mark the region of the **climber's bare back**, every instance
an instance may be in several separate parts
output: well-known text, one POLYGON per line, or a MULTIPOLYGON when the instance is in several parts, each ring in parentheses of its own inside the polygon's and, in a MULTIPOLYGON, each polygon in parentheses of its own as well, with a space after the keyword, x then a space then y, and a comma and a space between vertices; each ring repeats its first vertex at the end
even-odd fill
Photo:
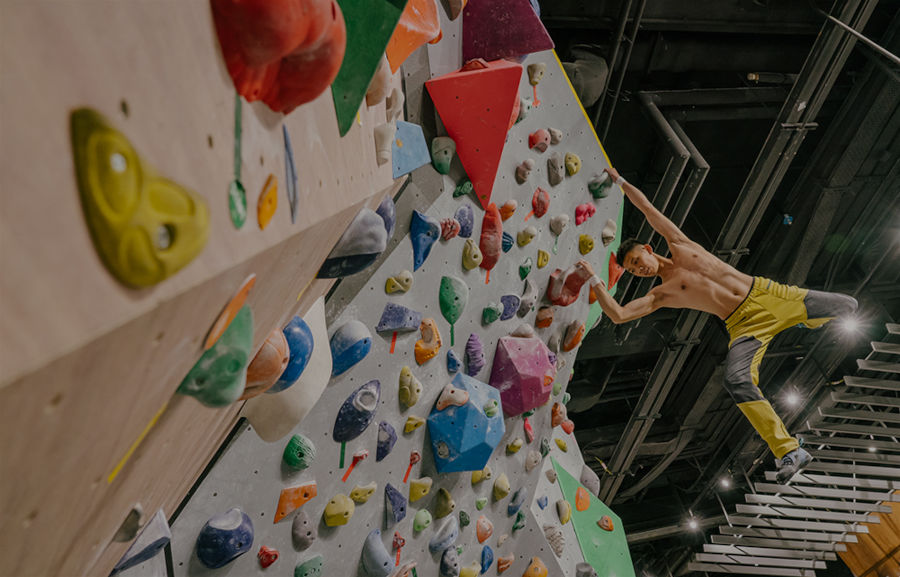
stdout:
POLYGON ((670 308, 689 308, 713 314, 724 320, 735 310, 748 294, 753 282, 752 277, 739 271, 711 254, 698 244, 688 239, 684 239, 669 245, 672 264, 660 273, 662 284, 650 290, 659 306, 670 308))

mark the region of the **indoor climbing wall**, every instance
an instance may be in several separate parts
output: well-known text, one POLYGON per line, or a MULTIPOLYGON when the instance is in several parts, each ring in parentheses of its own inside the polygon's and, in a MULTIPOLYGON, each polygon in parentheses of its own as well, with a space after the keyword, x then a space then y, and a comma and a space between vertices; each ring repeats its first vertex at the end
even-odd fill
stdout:
MULTIPOLYGON (((327 306, 332 376, 314 409, 289 433, 265 443, 250 424, 240 427, 173 521, 171 549, 175 575, 256 574, 277 573, 385 576, 414 562, 416 575, 475 575, 492 571, 538 577, 544 565, 551 575, 591 575, 582 563, 592 560, 598 575, 633 576, 620 520, 596 499, 597 477, 581 479, 584 465, 564 408, 567 384, 589 312, 587 278, 574 264, 584 257, 606 281, 624 197, 602 177, 608 161, 553 51, 534 52, 522 63, 490 63, 465 70, 466 82, 442 82, 459 67, 461 33, 446 34, 441 43, 428 47, 429 58, 440 58, 442 69, 413 85, 406 75, 409 122, 436 123, 438 134, 469 135, 454 142, 428 140, 436 161, 412 172, 412 183, 397 200, 396 225, 387 252, 364 282, 349 277, 331 297, 327 306), (219 570, 209 545, 222 530, 237 535, 244 553, 219 570), (488 119, 500 109, 500 131, 478 132, 479 109, 488 119), (452 109, 457 97, 478 105, 462 112, 452 109), (601 553, 616 563, 596 561, 601 553), (496 163, 478 164, 494 154, 496 163)), ((394 148, 410 141, 397 135, 394 148)), ((314 347, 329 346, 318 337, 314 347)))

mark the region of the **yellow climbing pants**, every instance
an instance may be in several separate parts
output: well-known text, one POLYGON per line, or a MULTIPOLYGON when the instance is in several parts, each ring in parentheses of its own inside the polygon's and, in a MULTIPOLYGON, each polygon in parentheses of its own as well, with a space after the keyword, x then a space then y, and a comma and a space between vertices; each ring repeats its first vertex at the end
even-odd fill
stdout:
POLYGON ((820 327, 832 319, 856 311, 857 301, 850 296, 783 285, 761 277, 755 277, 750 291, 745 299, 725 321, 730 338, 725 374, 725 386, 737 405, 769 447, 777 459, 799 447, 798 441, 789 435, 781 419, 759 389, 759 368, 771 340, 784 329, 800 324, 812 329, 820 327))

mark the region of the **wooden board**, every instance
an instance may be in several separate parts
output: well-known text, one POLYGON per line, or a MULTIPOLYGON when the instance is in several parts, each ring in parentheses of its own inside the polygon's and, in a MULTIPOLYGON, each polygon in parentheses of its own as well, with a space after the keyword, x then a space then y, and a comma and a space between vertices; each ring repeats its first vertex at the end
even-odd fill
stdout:
POLYGON ((892 508, 892 513, 879 513, 880 523, 874 524, 864 524, 870 531, 866 534, 857 534, 858 543, 847 543, 847 551, 837 553, 856 577, 890 577, 900 574, 900 503, 882 503, 892 508))

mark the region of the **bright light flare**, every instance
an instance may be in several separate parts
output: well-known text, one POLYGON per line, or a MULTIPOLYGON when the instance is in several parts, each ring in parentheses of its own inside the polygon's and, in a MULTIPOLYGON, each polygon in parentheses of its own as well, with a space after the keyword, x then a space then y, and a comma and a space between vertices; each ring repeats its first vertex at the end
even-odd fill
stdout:
POLYGON ((724 478, 720 479, 720 483, 721 487, 727 489, 731 487, 731 480, 726 477, 722 477, 724 478))
POLYGON ((786 396, 786 400, 787 404, 791 406, 797 406, 800 402, 800 396, 795 392, 791 392, 786 396))

